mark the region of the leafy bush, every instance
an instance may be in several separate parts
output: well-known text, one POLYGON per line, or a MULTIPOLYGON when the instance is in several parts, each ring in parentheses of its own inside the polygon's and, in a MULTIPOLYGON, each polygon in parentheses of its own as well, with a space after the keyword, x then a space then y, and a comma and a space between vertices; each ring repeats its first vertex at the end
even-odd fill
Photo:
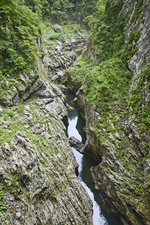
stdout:
POLYGON ((119 58, 112 58, 108 60, 101 63, 97 66, 93 67, 89 67, 86 60, 84 61, 80 60, 76 66, 76 67, 71 70, 73 74, 74 79, 79 82, 82 82, 86 95, 86 99, 92 104, 96 105, 96 106, 101 108, 101 110, 106 110, 112 103, 113 102, 118 100, 119 99, 124 98, 124 96, 127 92, 129 83, 130 82, 131 74, 126 67, 119 58))
POLYGON ((5 1, 1 3, 0 8, 0 34, 1 32, 0 39, 0 69, 3 74, 8 74, 12 76, 15 76, 23 71, 27 71, 33 69, 37 65, 38 53, 37 41, 38 33, 38 18, 36 14, 26 6, 22 4, 18 0, 12 1, 14 2, 9 1, 5 1))
POLYGON ((53 40, 58 40, 62 42, 65 42, 65 38, 64 38, 63 34, 59 33, 53 33, 49 36, 49 40, 55 41, 53 40))

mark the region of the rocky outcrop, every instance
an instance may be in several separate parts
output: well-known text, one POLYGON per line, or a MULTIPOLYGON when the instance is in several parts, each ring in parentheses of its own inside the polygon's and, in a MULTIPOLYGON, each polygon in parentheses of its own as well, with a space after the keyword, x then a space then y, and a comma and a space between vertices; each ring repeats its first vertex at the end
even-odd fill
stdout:
POLYGON ((73 146, 78 152, 83 153, 83 149, 84 145, 83 143, 73 136, 72 135, 69 139, 69 142, 72 148, 73 146))
POLYGON ((2 92, 0 94, 0 104, 4 106, 11 106, 15 105, 19 103, 23 100, 25 100, 31 96, 29 95, 31 95, 41 87, 43 83, 39 75, 40 71, 36 70, 38 71, 33 71, 28 74, 20 74, 19 77, 10 78, 9 76, 7 77, 6 75, 5 80, 3 80, 1 84, 3 88, 2 92))
MULTIPOLYGON (((86 33, 82 33, 78 32, 77 34, 67 38, 62 29, 62 36, 56 38, 54 43, 51 43, 50 39, 45 40, 46 44, 48 45, 47 49, 43 53, 42 60, 44 67, 48 69, 49 73, 49 79, 56 83, 61 82, 66 80, 64 74, 65 76, 66 71, 73 63, 82 52, 82 51, 86 45, 88 36, 86 33)), ((51 31, 49 31, 49 34, 51 34, 51 31)), ((49 38, 53 38, 53 35, 52 37, 49 38)))
POLYGON ((8 109, 1 107, 0 122, 0 158, 1 162, 0 169, 0 186, 1 192, 0 205, 3 205, 0 210, 1 224, 61 224, 92 224, 92 208, 90 199, 83 188, 80 184, 75 174, 75 169, 77 165, 66 136, 65 129, 62 119, 68 114, 64 105, 64 96, 60 90, 54 85, 46 82, 44 88, 36 92, 34 98, 21 105, 13 107, 8 109))

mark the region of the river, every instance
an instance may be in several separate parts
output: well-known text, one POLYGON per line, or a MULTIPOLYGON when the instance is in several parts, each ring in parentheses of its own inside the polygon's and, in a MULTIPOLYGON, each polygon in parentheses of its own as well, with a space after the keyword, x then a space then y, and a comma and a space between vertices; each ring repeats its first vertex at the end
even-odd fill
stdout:
MULTIPOLYGON (((94 189, 94 183, 91 175, 90 170, 91 167, 96 165, 96 162, 88 157, 88 156, 81 154, 73 148, 72 149, 72 150, 77 161, 79 165, 77 175, 78 173, 78 178, 90 197, 92 201, 93 205, 93 225, 123 225, 123 224, 118 216, 110 211, 107 207, 100 192, 100 191, 94 189)), ((84 143, 85 143, 86 138, 85 133, 83 129, 85 125, 85 121, 84 120, 79 113, 77 106, 71 104, 72 100, 74 99, 74 95, 72 92, 68 92, 67 95, 67 101, 69 105, 73 108, 72 110, 68 112, 69 121, 68 130, 67 128, 68 138, 72 136, 74 136, 75 137, 84 143)))

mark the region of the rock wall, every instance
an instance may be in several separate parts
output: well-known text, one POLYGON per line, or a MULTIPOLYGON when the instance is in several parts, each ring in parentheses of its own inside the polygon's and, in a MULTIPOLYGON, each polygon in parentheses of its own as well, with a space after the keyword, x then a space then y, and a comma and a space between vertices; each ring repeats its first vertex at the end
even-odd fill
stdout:
POLYGON ((66 224, 92 224, 92 205, 91 200, 78 180, 75 171, 77 164, 66 136, 66 129, 63 122, 67 117, 67 112, 65 104, 65 97, 59 88, 47 79, 42 79, 38 76, 33 75, 33 80, 32 76, 20 75, 20 79, 24 86, 18 86, 18 88, 11 89, 11 95, 8 93, 5 99, 1 99, 0 114, 0 220, 2 225, 11 224, 21 225, 24 224, 30 225, 37 224, 66 224))
MULTIPOLYGON (((57 41, 57 38, 54 43, 49 40, 49 38, 51 38, 53 30, 49 30, 51 31, 48 31, 48 36, 46 40, 44 40, 46 45, 47 45, 46 50, 43 52, 42 61, 44 68, 47 68, 49 72, 49 77, 53 82, 58 83, 64 82, 65 78, 65 74, 68 68, 74 63, 77 58, 82 52, 86 45, 88 36, 86 33, 82 33, 78 31, 77 33, 70 36, 68 36, 70 31, 69 32, 65 34, 62 29, 60 33, 59 32, 60 38, 59 36, 57 41)), ((73 26, 72 28, 69 29, 73 29, 73 26)))
MULTIPOLYGON (((87 138, 85 146, 85 151, 92 150, 95 158, 102 163, 94 168, 98 178, 97 186, 99 186, 101 191, 107 195, 112 203, 120 213, 124 217, 132 224, 148 225, 150 220, 149 214, 150 208, 149 200, 150 198, 149 178, 150 165, 150 161, 148 157, 149 148, 147 144, 150 141, 150 137, 144 133, 140 132, 138 126, 128 117, 120 116, 112 110, 109 116, 106 124, 106 119, 95 110, 94 107, 88 106, 87 102, 85 102, 83 93, 79 91, 78 94, 78 103, 81 103, 80 107, 85 115, 86 125, 85 129, 87 138)), ((122 109, 120 109, 120 113, 122 113, 122 109)))
POLYGON ((9 77, 5 77, 5 81, 3 80, 1 86, 2 84, 3 89, 2 93, 0 95, 0 104, 4 106, 12 106, 16 104, 18 104, 23 100, 25 100, 31 96, 29 95, 31 95, 41 87, 43 83, 40 77, 40 72, 38 69, 37 71, 33 71, 28 74, 20 74, 19 78, 17 77, 11 78, 8 76, 9 77), (3 84, 4 83, 6 84, 3 84))
POLYGON ((113 204, 123 216, 128 219, 129 223, 140 225, 148 225, 150 221, 150 161, 149 155, 150 151, 149 145, 150 141, 150 137, 147 129, 142 125, 141 120, 144 119, 140 117, 133 111, 133 107, 137 111, 150 107, 150 89, 149 91, 150 79, 143 79, 145 70, 150 58, 150 40, 149 36, 150 26, 150 19, 149 14, 150 10, 149 1, 138 1, 124 0, 123 8, 120 13, 120 16, 128 17, 128 22, 125 27, 125 36, 126 42, 131 46, 131 50, 134 50, 126 63, 135 78, 131 84, 129 92, 131 100, 135 95, 139 96, 137 103, 131 107, 116 104, 106 115, 98 110, 93 106, 89 106, 87 101, 85 101, 85 96, 83 88, 81 87, 77 94, 78 103, 82 112, 84 112, 86 123, 85 129, 87 137, 85 148, 88 152, 88 149, 92 150, 94 155, 102 162, 94 169, 98 177, 98 184, 100 188, 109 198, 113 204), (136 94, 132 92, 139 85, 141 85, 136 94), (139 102, 141 102, 140 106, 136 108, 139 102), (134 38, 130 38, 133 34, 134 38))
POLYGON ((132 43, 129 43, 134 46, 135 44, 137 49, 135 53, 128 61, 129 68, 130 68, 134 76, 136 76, 141 73, 148 62, 150 57, 150 8, 149 1, 145 0, 146 1, 140 1, 124 0, 124 4, 122 9, 121 14, 125 17, 129 16, 128 23, 126 24, 125 31, 125 37, 127 42, 128 40, 132 34, 136 32, 138 33, 139 31, 139 36, 137 40, 133 39, 132 43), (140 5, 139 1, 140 2, 142 3, 140 5))

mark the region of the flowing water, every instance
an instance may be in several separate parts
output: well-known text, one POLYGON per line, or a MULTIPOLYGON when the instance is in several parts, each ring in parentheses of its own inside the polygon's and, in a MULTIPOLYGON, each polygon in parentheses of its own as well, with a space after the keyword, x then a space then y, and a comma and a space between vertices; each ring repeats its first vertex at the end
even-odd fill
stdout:
MULTIPOLYGON (((106 205, 99 191, 94 189, 94 183, 91 176, 90 169, 91 167, 96 165, 96 162, 88 157, 88 156, 80 154, 80 153, 73 148, 72 149, 72 150, 79 165, 78 170, 78 178, 90 197, 93 203, 93 225, 123 225, 123 224, 120 219, 116 214, 110 212, 110 209, 108 205, 106 205)), ((68 92, 67 97, 67 101, 70 106, 74 109, 68 112, 69 120, 68 133, 68 137, 74 136, 75 137, 84 143, 85 143, 86 137, 83 128, 85 126, 85 122, 83 118, 80 115, 77 107, 76 106, 71 104, 71 103, 74 98, 74 94, 70 92, 68 92)))

